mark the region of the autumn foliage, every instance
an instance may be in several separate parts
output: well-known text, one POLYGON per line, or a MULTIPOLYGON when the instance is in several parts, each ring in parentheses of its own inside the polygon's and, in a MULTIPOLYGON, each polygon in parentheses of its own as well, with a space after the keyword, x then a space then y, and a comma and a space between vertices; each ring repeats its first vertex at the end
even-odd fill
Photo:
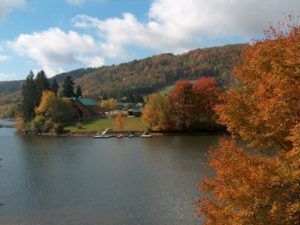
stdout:
POLYGON ((213 108, 217 103, 220 92, 214 79, 210 77, 201 77, 194 83, 186 80, 178 81, 170 95, 166 96, 159 94, 154 94, 150 95, 147 103, 143 112, 143 120, 152 127, 163 130, 197 130, 201 129, 206 130, 216 128, 216 117, 213 108))
POLYGON ((116 127, 120 129, 124 129, 124 116, 123 118, 121 114, 117 114, 115 119, 115 123, 116 127))
POLYGON ((165 130, 169 129, 170 124, 168 120, 167 97, 163 95, 156 93, 149 95, 147 103, 143 110, 143 121, 148 124, 150 128, 155 129, 160 129, 165 130))
POLYGON ((196 216, 206 216, 205 225, 234 225, 253 224, 257 225, 278 224, 292 225, 299 224, 300 218, 300 65, 300 27, 290 22, 276 29, 271 27, 266 33, 265 39, 254 43, 245 49, 243 57, 243 63, 235 69, 234 73, 238 80, 237 84, 225 93, 222 97, 223 103, 215 107, 221 123, 227 126, 233 137, 239 137, 256 149, 265 151, 258 153, 254 151, 245 151, 242 146, 238 146, 235 140, 221 140, 217 149, 211 150, 209 167, 215 170, 215 176, 210 176, 200 182, 198 186, 204 193, 204 197, 197 202, 196 216))

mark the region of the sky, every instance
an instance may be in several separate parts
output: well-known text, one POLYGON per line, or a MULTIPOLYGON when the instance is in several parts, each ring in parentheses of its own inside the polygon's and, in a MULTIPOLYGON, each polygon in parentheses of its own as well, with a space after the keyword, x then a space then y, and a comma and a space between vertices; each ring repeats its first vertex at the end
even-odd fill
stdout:
POLYGON ((263 30, 271 24, 275 25, 280 21, 285 21, 288 15, 293 15, 296 19, 300 14, 300 0, 294 0, 159 0, 0 0, 0 81, 24 79, 31 70, 35 73, 43 69, 49 78, 59 73, 85 67, 97 67, 131 61, 162 53, 180 54, 193 49, 237 43, 244 43, 262 37, 263 30))

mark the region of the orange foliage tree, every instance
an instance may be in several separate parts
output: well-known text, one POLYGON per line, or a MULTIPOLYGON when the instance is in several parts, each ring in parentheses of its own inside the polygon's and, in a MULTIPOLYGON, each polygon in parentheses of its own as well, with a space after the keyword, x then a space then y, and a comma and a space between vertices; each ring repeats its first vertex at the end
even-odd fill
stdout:
POLYGON ((195 108, 196 110, 195 115, 197 115, 196 121, 197 119, 196 125, 205 129, 208 129, 212 127, 216 127, 216 117, 214 109, 219 100, 218 100, 221 93, 221 92, 217 86, 215 79, 211 77, 200 77, 193 85, 193 89, 195 96, 195 108))
POLYGON ((187 130, 210 129, 216 127, 216 123, 215 113, 213 109, 216 104, 217 104, 220 92, 214 79, 210 77, 201 77, 194 83, 185 80, 177 82, 174 89, 169 97, 167 102, 169 105, 170 112, 169 113, 175 127, 175 129, 183 130, 187 130))
POLYGON ((116 115, 115 122, 116 127, 123 130, 124 128, 124 117, 119 113, 116 115))
POLYGON ((222 97, 223 103, 217 106, 216 110, 222 124, 227 125, 229 131, 235 136, 239 136, 247 143, 259 150, 273 150, 271 156, 267 156, 261 152, 257 154, 245 150, 237 145, 235 140, 221 140, 218 149, 211 151, 209 166, 215 170, 215 176, 211 176, 200 182, 198 186, 204 193, 204 197, 196 202, 197 207, 196 211, 197 215, 206 217, 205 225, 226 224, 240 225, 247 224, 289 224, 299 224, 300 218, 300 26, 292 23, 290 19, 289 22, 276 29, 272 27, 267 31, 265 39, 255 42, 246 48, 243 55, 243 63, 235 69, 234 74, 239 80, 236 86, 227 91, 222 97))
POLYGON ((193 90, 193 86, 189 81, 185 80, 182 80, 177 82, 174 89, 170 95, 168 99, 168 103, 170 107, 170 113, 169 111, 171 117, 174 122, 175 126, 176 129, 183 130, 189 129, 193 126, 193 121, 195 121, 195 96, 193 90))
POLYGON ((216 128, 216 120, 213 108, 217 103, 220 92, 214 79, 210 77, 200 77, 194 84, 186 80, 178 81, 169 96, 164 96, 160 94, 151 94, 143 111, 143 120, 152 128, 164 130, 192 130, 216 128))

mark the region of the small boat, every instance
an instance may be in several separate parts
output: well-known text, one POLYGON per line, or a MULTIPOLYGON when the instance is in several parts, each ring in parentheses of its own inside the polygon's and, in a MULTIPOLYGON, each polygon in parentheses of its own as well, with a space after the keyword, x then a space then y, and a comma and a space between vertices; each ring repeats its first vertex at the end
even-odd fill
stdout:
POLYGON ((99 131, 95 136, 92 137, 97 138, 109 138, 114 137, 112 135, 108 135, 107 132, 111 129, 107 128, 100 134, 99 135, 99 131))
POLYGON ((130 138, 136 137, 132 134, 128 135, 129 139, 130 138))
POLYGON ((151 138, 152 136, 153 135, 149 134, 146 130, 140 137, 145 138, 151 138))
POLYGON ((125 136, 121 134, 115 137, 119 138, 123 138, 125 136))
POLYGON ((97 135, 93 136, 93 138, 110 138, 114 136, 111 135, 97 135))

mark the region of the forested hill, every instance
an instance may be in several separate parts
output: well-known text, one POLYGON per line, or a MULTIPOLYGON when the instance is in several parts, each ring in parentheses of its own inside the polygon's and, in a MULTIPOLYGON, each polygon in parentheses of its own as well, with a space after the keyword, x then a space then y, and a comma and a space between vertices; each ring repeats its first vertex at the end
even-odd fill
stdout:
POLYGON ((220 86, 227 87, 230 83, 232 78, 231 74, 233 66, 241 62, 241 53, 244 45, 229 45, 225 46, 194 50, 184 54, 176 56, 172 54, 163 54, 140 60, 135 60, 131 62, 118 65, 101 67, 90 73, 76 80, 76 83, 80 84, 83 90, 85 95, 94 96, 108 94, 114 97, 126 96, 129 93, 138 93, 145 94, 159 90, 164 87, 174 83, 181 79, 194 80, 203 75, 215 77, 220 86))
MULTIPOLYGON (((85 95, 96 96, 106 94, 113 97, 118 97, 132 93, 139 93, 144 94, 156 91, 181 79, 186 79, 193 80, 202 75, 206 75, 215 77, 221 86, 226 87, 231 81, 231 71, 233 66, 241 62, 241 52, 243 45, 227 45, 227 46, 199 49, 191 51, 181 55, 163 54, 140 60, 135 60, 131 62, 118 65, 105 66, 95 69, 81 69, 58 75, 54 77, 60 84, 67 75, 72 76, 76 83, 81 85, 85 95)), ((23 81, 11 81, 9 82, 0 82, 0 95, 20 91, 23 81)))

